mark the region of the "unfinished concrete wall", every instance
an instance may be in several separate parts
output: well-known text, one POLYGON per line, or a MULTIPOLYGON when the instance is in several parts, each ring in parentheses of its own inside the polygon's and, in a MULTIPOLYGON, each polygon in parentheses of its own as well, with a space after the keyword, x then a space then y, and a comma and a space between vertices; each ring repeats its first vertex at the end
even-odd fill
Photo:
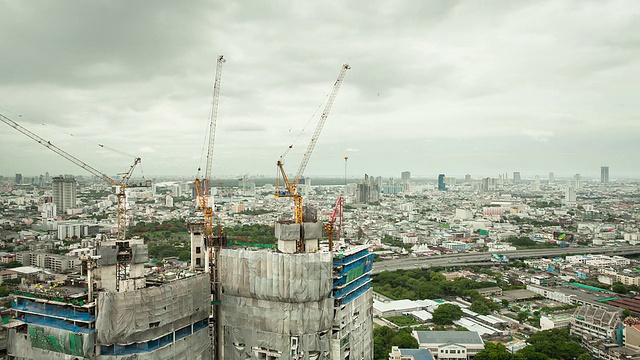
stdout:
POLYGON ((330 296, 332 287, 332 258, 330 253, 285 254, 269 251, 262 251, 223 249, 221 255, 221 279, 223 288, 222 305, 222 322, 224 334, 224 359, 242 359, 259 358, 259 354, 278 355, 280 360, 317 358, 330 359, 330 334, 333 317, 333 301, 330 296))
POLYGON ((333 324, 333 330, 331 344, 331 359, 344 359, 346 353, 350 353, 349 358, 356 359, 364 359, 368 360, 373 359, 373 302, 372 298, 373 290, 370 289, 350 302, 335 309, 335 318, 333 324))

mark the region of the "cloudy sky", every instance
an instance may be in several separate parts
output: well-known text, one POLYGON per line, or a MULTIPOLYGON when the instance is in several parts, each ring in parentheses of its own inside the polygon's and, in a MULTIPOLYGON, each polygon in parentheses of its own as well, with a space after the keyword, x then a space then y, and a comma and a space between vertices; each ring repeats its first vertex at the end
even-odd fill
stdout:
MULTIPOLYGON (((214 175, 259 174, 275 176, 277 160, 291 144, 295 145, 285 159, 285 169, 295 173, 342 63, 351 65, 306 172, 310 176, 343 175, 347 156, 349 177, 368 175, 398 176, 406 169, 416 176, 436 177, 438 173, 479 176, 518 171, 525 177, 575 174, 597 177, 602 164, 610 166, 611 177, 640 176, 640 50, 640 4, 636 1, 210 1, 36 1, 0 0, 0 112, 98 169, 110 174, 127 170, 136 155, 142 157, 143 174, 195 176, 203 158, 217 54, 225 55, 214 157, 214 175)), ((80 169, 6 125, 0 123, 0 175, 84 172, 80 169)))

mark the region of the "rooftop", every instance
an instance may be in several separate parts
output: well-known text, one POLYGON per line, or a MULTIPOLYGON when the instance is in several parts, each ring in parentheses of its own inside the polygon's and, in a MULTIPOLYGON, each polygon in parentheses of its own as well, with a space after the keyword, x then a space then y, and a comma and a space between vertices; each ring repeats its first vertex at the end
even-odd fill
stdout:
POLYGON ((409 356, 413 357, 414 360, 433 360, 433 358, 429 350, 427 349, 399 349, 401 353, 402 356, 409 356))
POLYGON ((439 344, 447 343, 464 344, 475 344, 482 345, 483 341, 478 333, 473 331, 415 331, 420 344, 428 343, 439 344))

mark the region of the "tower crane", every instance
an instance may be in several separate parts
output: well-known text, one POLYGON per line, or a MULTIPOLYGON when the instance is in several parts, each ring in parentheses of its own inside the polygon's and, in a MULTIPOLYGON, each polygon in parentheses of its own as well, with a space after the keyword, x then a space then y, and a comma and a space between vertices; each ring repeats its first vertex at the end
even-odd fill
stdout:
MULTIPOLYGON (((214 145, 218 106, 220 90, 221 73, 222 65, 226 61, 223 55, 219 55, 217 59, 216 73, 215 77, 211 111, 210 115, 210 119, 208 139, 208 149, 204 175, 203 179, 196 178, 194 182, 194 187, 197 193, 198 204, 204 216, 204 231, 205 245, 209 247, 212 239, 213 229, 213 210, 208 202, 210 193, 210 186, 214 145)), ((199 167, 198 171, 202 170, 199 167)))
MULTIPOLYGON (((276 181, 276 190, 275 197, 292 197, 294 201, 294 222, 303 226, 303 199, 301 195, 297 193, 298 186, 305 170, 330 111, 332 107, 340 87, 346 74, 346 71, 350 69, 350 65, 344 64, 341 69, 332 91, 328 99, 323 112, 309 143, 300 165, 293 181, 289 180, 283 167, 284 163, 282 158, 277 162, 277 166, 281 175, 285 190, 280 191, 280 176, 276 181)), ((304 242, 302 234, 297 244, 297 251, 302 253, 304 246, 304 242)))
POLYGON ((135 168, 141 161, 141 157, 136 157, 133 163, 127 172, 118 174, 122 176, 119 181, 115 180, 91 166, 46 140, 27 129, 0 113, 0 120, 10 126, 34 140, 43 146, 54 152, 108 183, 116 187, 117 203, 117 222, 118 226, 117 235, 117 240, 124 240, 126 237, 126 230, 127 226, 126 219, 126 189, 138 187, 150 187, 152 181, 148 180, 138 183, 128 183, 131 177, 135 168))
POLYGON ((208 140, 208 147, 204 177, 201 179, 197 177, 194 181, 194 188, 196 189, 199 207, 204 216, 204 228, 203 235, 204 245, 207 250, 207 254, 205 260, 205 269, 209 271, 212 296, 213 313, 215 322, 215 340, 214 359, 222 359, 222 333, 220 300, 222 291, 220 281, 219 256, 221 251, 221 247, 226 243, 226 235, 222 232, 222 228, 218 224, 218 235, 213 236, 213 211, 212 204, 209 203, 213 154, 219 97, 220 93, 221 72, 223 63, 226 62, 223 55, 219 55, 217 61, 213 95, 211 107, 208 140))

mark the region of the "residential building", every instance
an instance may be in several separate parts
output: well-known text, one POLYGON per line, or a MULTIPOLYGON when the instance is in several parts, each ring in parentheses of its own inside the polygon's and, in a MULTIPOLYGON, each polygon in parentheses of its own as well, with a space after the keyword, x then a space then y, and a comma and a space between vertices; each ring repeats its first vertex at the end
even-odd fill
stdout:
POLYGON ((76 208, 77 186, 75 178, 71 176, 58 176, 53 178, 52 185, 52 192, 53 202, 56 206, 58 212, 65 213, 68 209, 72 209, 76 208))
POLYGON ((581 338, 581 343, 593 356, 602 357, 602 353, 607 351, 602 350, 600 343, 605 340, 616 346, 623 346, 623 325, 620 316, 621 312, 618 310, 611 310, 593 307, 594 306, 579 306, 572 315, 570 333, 581 338))

